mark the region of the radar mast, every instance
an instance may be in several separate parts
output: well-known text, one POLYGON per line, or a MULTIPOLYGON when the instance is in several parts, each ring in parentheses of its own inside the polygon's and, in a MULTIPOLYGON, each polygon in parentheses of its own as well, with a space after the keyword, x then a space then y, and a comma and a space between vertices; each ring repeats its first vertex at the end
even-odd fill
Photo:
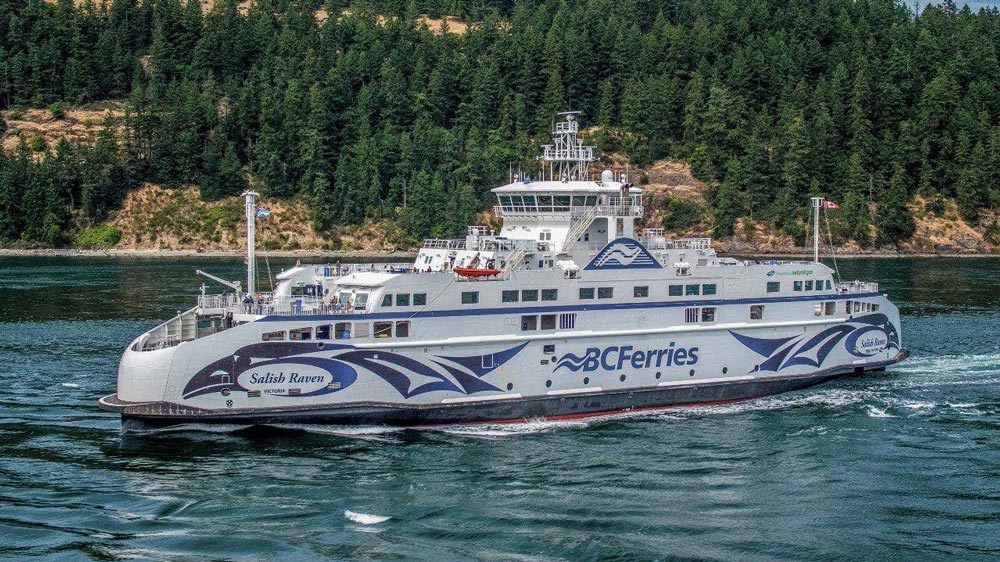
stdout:
POLYGON ((543 145, 543 154, 539 159, 549 163, 549 180, 559 179, 564 181, 575 180, 587 180, 589 163, 598 160, 594 155, 594 146, 584 146, 577 136, 579 124, 576 118, 580 111, 569 111, 556 114, 565 117, 565 121, 556 122, 553 132, 553 144, 543 145))

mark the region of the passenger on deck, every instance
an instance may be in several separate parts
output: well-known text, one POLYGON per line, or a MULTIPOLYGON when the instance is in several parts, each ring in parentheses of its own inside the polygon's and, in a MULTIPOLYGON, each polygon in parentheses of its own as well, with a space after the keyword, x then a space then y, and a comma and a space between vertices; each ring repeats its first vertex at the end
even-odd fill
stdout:
POLYGON ((254 305, 254 301, 253 297, 248 293, 243 300, 244 308, 245 313, 252 313, 254 305))

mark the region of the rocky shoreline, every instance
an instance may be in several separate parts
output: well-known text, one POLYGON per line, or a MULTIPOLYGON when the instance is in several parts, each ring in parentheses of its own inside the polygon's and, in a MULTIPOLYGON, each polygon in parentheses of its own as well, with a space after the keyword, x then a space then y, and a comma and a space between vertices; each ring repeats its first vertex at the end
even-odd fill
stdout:
MULTIPOLYGON (((114 249, 42 248, 27 249, 12 248, 0 248, 0 257, 80 257, 159 258, 203 257, 208 258, 238 258, 243 256, 243 250, 235 249, 226 250, 114 249)), ((301 250, 258 250, 257 255, 261 257, 288 258, 319 258, 323 259, 381 261, 399 260, 408 261, 417 255, 417 249, 388 251, 370 250, 301 250)), ((838 251, 835 257, 839 259, 862 258, 995 258, 1000 257, 1000 253, 966 252, 915 252, 878 250, 866 251, 838 251)), ((810 249, 767 250, 757 251, 742 248, 737 251, 719 251, 719 256, 737 256, 756 259, 793 258, 808 258, 813 255, 810 249)), ((822 257, 830 257, 827 252, 822 257)))

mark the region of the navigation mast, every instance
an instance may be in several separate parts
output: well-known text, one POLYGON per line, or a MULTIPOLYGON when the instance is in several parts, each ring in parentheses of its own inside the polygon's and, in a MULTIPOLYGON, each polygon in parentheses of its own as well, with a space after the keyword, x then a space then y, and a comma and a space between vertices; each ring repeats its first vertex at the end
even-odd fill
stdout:
POLYGON ((256 291, 255 236, 255 224, 256 214, 255 199, 260 194, 252 190, 248 190, 242 194, 245 198, 245 210, 247 222, 247 256, 246 260, 247 268, 247 294, 254 294, 256 291))
POLYGON ((549 163, 549 180, 587 180, 589 163, 598 160, 594 155, 594 146, 584 146, 577 136, 579 124, 575 117, 580 111, 559 112, 557 115, 565 116, 566 121, 556 122, 553 132, 554 144, 543 145, 543 154, 539 159, 549 163))

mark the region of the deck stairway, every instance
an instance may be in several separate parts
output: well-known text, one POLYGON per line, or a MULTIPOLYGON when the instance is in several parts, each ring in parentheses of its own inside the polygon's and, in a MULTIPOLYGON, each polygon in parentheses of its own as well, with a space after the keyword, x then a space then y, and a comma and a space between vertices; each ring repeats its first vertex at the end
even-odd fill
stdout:
POLYGON ((504 276, 510 273, 515 267, 521 263, 527 254, 529 248, 525 245, 521 245, 510 254, 504 258, 504 262, 502 267, 500 270, 500 275, 504 276))
POLYGON ((581 214, 573 219, 562 248, 562 251, 569 251, 589 227, 598 213, 598 207, 594 206, 588 208, 581 214))

